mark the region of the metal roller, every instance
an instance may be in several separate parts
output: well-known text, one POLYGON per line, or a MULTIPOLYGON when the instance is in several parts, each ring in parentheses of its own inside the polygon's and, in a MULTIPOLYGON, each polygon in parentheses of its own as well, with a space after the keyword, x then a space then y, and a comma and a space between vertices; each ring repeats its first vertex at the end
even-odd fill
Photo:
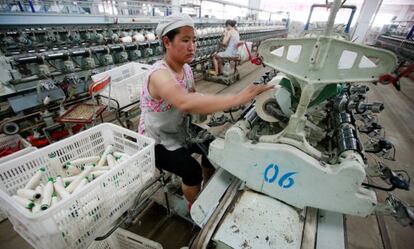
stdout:
POLYGON ((94 48, 93 47, 92 52, 96 54, 103 53, 108 53, 107 49, 103 47, 97 47, 99 48, 94 48))
POLYGON ((348 93, 351 94, 365 94, 369 91, 369 87, 365 85, 357 85, 355 86, 350 86, 348 89, 348 93))
POLYGON ((77 51, 73 51, 69 54, 72 56, 83 56, 85 57, 90 55, 90 51, 88 50, 75 50, 77 51))
POLYGON ((256 112, 255 108, 253 108, 249 110, 244 116, 244 118, 251 126, 257 121, 258 117, 257 113, 256 112))
POLYGON ((41 56, 30 56, 28 57, 23 57, 13 59, 19 64, 37 63, 44 61, 43 60, 41 56))
POLYGON ((62 53, 48 54, 45 56, 45 59, 50 60, 63 59, 67 59, 68 57, 68 53, 60 52, 62 53))
POLYGON ((351 114, 350 113, 342 112, 343 113, 339 113, 335 114, 335 118, 336 126, 339 127, 343 124, 354 124, 354 120, 351 114))
POLYGON ((337 141, 338 155, 342 154, 343 152, 351 150, 356 152, 361 153, 361 145, 358 138, 357 137, 356 132, 354 128, 350 126, 348 126, 338 129, 337 137, 337 141))
POLYGON ((113 46, 108 46, 108 47, 111 52, 114 51, 123 51, 123 47, 119 45, 111 45, 113 46))
POLYGON ((126 51, 127 50, 134 50, 138 48, 139 47, 135 44, 126 44, 124 46, 126 51))

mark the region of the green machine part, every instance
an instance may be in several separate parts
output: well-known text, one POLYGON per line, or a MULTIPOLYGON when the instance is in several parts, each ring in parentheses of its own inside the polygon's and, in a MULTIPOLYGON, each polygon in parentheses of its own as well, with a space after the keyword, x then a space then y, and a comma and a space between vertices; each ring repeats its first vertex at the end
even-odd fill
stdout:
MULTIPOLYGON (((336 96, 338 92, 343 87, 339 84, 334 83, 332 84, 326 85, 318 95, 310 102, 309 107, 310 107, 321 104, 321 103, 330 98, 336 96)), ((290 80, 286 78, 283 78, 279 84, 291 93, 292 105, 298 103, 299 99, 293 94, 294 92, 292 88, 292 84, 290 80)))

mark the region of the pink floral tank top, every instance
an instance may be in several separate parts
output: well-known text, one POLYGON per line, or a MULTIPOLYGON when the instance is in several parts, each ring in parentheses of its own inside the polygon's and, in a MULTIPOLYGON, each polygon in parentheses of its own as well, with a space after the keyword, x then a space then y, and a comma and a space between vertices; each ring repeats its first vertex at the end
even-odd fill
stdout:
POLYGON ((178 75, 174 74, 168 65, 164 60, 161 60, 152 65, 144 79, 140 95, 140 101, 141 115, 138 130, 139 134, 146 134, 145 116, 149 113, 154 112, 158 113, 170 111, 174 107, 163 99, 155 99, 149 94, 148 87, 148 80, 151 74, 159 70, 169 70, 175 75, 175 79, 176 83, 189 92, 194 92, 194 79, 191 67, 187 64, 183 65, 184 75, 184 79, 178 78, 178 75))

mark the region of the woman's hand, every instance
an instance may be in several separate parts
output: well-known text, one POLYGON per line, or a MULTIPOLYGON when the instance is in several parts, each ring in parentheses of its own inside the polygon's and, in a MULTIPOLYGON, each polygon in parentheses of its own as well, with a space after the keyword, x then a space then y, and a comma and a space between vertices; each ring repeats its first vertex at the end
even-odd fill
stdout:
POLYGON ((236 97, 237 97, 240 104, 244 104, 255 98, 258 95, 270 89, 274 88, 274 85, 256 84, 250 84, 239 93, 236 97))

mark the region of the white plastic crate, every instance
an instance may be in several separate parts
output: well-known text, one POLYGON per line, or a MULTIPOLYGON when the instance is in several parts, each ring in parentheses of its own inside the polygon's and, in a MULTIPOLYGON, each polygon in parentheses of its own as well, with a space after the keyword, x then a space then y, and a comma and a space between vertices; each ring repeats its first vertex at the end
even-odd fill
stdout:
MULTIPOLYGON (((36 147, 32 147, 30 143, 17 134, 15 135, 7 135, 3 134, 1 135, 0 136, 0 149, 2 149, 8 147, 13 147, 17 146, 19 140, 20 142, 20 150, 14 153, 0 158, 0 165, 5 162, 9 160, 13 159, 28 153, 37 149, 36 147)), ((5 213, 3 212, 1 208, 0 209, 0 221, 2 221, 7 218, 5 213)))
POLYGON ((245 61, 249 60, 249 56, 248 54, 249 52, 252 53, 252 42, 246 42, 246 45, 244 44, 238 47, 238 53, 240 56, 241 62, 245 62, 245 61), (247 49, 246 47, 247 44, 247 49))
MULTIPOLYGON (((111 76, 111 88, 110 97, 118 101, 121 108, 127 105, 139 100, 141 88, 146 73, 150 67, 150 65, 135 62, 131 62, 126 64, 98 74, 92 76, 92 80, 96 81, 102 79, 107 75, 111 76)), ((101 93, 101 95, 109 97, 109 88, 101 93)), ((116 106, 110 102, 112 107, 116 106)))
POLYGON ((34 247, 39 249, 80 248, 86 248, 95 238, 105 233, 111 226, 127 209, 131 208, 135 196, 145 183, 153 176, 155 168, 154 155, 154 141, 137 133, 113 124, 104 123, 38 150, 2 164, 0 168, 0 203, 17 232, 34 247), (11 197, 19 189, 24 187, 27 182, 42 165, 47 170, 42 181, 46 182, 47 177, 55 177, 62 173, 61 167, 53 166, 48 162, 48 155, 55 152, 62 164, 73 159, 101 154, 109 144, 113 144, 116 150, 126 153, 132 157, 119 164, 108 172, 89 183, 80 191, 66 199, 60 201, 53 207, 43 212, 33 213, 20 205, 11 197))
POLYGON ((20 141, 20 150, 14 153, 7 156, 3 157, 0 158, 0 164, 1 164, 7 161, 18 157, 28 153, 37 149, 36 147, 32 147, 30 143, 17 134, 13 135, 7 135, 4 134, 0 135, 0 149, 2 149, 6 147, 13 147, 17 146, 18 141, 20 141))
POLYGON ((102 241, 96 241, 91 244, 87 249, 163 249, 162 245, 158 243, 135 234, 124 229, 118 228, 111 236, 106 239, 102 241))

